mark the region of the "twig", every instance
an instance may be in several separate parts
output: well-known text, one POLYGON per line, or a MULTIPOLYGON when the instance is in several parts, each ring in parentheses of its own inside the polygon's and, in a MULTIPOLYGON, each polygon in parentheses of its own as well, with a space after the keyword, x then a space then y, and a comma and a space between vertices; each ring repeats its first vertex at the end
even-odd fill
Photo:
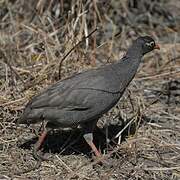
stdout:
POLYGON ((180 70, 173 70, 175 71, 165 73, 157 74, 150 76, 143 77, 137 78, 135 79, 138 80, 143 80, 154 79, 169 75, 176 74, 180 73, 180 70))
POLYGON ((65 163, 64 162, 64 161, 56 155, 56 157, 61 163, 65 168, 67 171, 72 173, 74 171, 65 163))
POLYGON ((20 176, 20 175, 28 173, 32 171, 34 171, 40 168, 41 166, 42 161, 40 160, 41 161, 37 161, 36 165, 28 169, 20 171, 18 171, 14 174, 19 176, 20 176))
POLYGON ((180 166, 176 167, 155 167, 143 168, 144 170, 149 171, 165 171, 172 170, 176 170, 180 169, 180 166))
POLYGON ((6 102, 0 105, 0 107, 7 106, 14 104, 18 104, 17 103, 22 101, 25 100, 25 97, 12 101, 6 102))
POLYGON ((95 29, 86 36, 85 36, 80 40, 82 41, 80 41, 68 51, 66 55, 62 58, 59 64, 59 79, 61 79, 61 70, 62 64, 69 54, 78 46, 85 40, 91 36, 92 34, 98 30, 97 26, 95 29))
POLYGON ((162 67, 160 71, 163 71, 161 70, 165 68, 163 67, 165 67, 171 63, 172 62, 178 60, 176 59, 180 59, 180 55, 178 56, 177 56, 171 59, 165 63, 162 67))
POLYGON ((25 82, 23 80, 13 67, 12 67, 7 58, 5 54, 0 50, 0 55, 2 55, 3 60, 4 58, 3 62, 8 65, 8 66, 11 70, 16 76, 16 77, 20 78, 19 79, 23 84, 25 87, 25 82))
POLYGON ((116 138, 118 138, 127 127, 129 127, 130 124, 135 120, 134 117, 124 126, 124 128, 119 132, 118 133, 115 137, 116 138))

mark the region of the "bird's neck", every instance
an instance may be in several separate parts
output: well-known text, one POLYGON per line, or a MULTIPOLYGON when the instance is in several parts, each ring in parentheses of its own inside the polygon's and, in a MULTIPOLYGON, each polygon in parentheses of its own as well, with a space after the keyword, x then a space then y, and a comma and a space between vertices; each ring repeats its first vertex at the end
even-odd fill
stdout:
POLYGON ((123 58, 113 65, 114 72, 116 73, 116 77, 118 77, 120 81, 121 81, 128 85, 129 83, 135 75, 137 71, 140 64, 141 60, 143 56, 139 53, 134 54, 134 50, 132 53, 130 48, 127 53, 124 58, 123 58))
POLYGON ((142 48, 137 46, 131 46, 128 50, 125 56, 122 60, 123 61, 119 63, 123 65, 118 66, 120 67, 120 66, 124 67, 125 70, 126 68, 127 73, 132 74, 132 76, 134 72, 135 74, 140 64, 141 60, 143 56, 142 52, 142 48))
POLYGON ((131 59, 137 59, 135 58, 140 59, 141 59, 143 55, 143 51, 142 47, 139 46, 141 45, 136 44, 134 45, 133 45, 127 50, 126 57, 129 57, 131 59))

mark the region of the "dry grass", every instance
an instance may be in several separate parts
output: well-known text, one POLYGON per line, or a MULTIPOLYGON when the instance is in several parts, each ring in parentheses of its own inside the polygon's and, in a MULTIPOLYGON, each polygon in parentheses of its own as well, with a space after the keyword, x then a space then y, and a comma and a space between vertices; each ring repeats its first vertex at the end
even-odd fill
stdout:
POLYGON ((177 4, 152 1, 150 8, 148 1, 143 1, 139 4, 133 4, 133 0, 120 2, 112 0, 110 4, 105 1, 66 1, 45 0, 31 1, 19 0, 13 1, 0 1, 1 17, 0 30, 0 179, 112 179, 150 179, 171 179, 175 180, 180 178, 180 96, 180 47, 178 15, 180 9, 177 4), (44 147, 44 152, 51 155, 50 160, 42 163, 40 168, 24 173, 36 165, 36 161, 33 159, 31 147, 35 141, 34 129, 38 129, 39 125, 28 127, 15 125, 24 107, 31 97, 49 85, 57 81, 59 77, 63 78, 86 69, 96 67, 119 59, 123 55, 131 40, 142 34, 152 34, 160 43, 161 51, 152 53, 146 57, 137 75, 120 102, 116 107, 99 121, 99 127, 105 129, 107 134, 106 124, 109 124, 108 131, 110 143, 106 143, 106 138, 98 129, 95 133, 95 142, 104 154, 104 159, 110 164, 106 166, 99 166, 96 161, 92 161, 90 149, 86 145, 83 140, 80 129, 75 130, 57 131, 48 137, 44 147), (62 148, 67 139, 71 141, 77 140, 74 144, 68 143, 62 148), (98 31, 91 33, 98 26, 98 31), (169 10, 176 5, 173 11, 169 10), (84 38, 90 34, 90 38, 84 38))

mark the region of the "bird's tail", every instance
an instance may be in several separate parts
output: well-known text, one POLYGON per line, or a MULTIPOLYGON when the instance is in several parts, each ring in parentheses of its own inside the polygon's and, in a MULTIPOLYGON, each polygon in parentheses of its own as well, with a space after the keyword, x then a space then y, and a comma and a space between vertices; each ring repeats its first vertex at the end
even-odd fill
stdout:
POLYGON ((32 124, 37 123, 37 122, 42 120, 42 111, 41 109, 37 109, 33 110, 29 108, 26 108, 20 117, 17 121, 17 124, 28 124, 28 125, 32 124))

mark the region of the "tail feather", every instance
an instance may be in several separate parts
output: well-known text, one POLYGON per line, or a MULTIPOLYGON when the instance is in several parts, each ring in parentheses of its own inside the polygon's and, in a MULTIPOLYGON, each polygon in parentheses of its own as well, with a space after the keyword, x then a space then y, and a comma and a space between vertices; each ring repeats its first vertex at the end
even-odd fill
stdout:
POLYGON ((28 124, 33 124, 43 120, 43 110, 41 109, 34 109, 26 108, 23 113, 20 117, 17 122, 17 124, 26 124, 30 125, 28 124))

